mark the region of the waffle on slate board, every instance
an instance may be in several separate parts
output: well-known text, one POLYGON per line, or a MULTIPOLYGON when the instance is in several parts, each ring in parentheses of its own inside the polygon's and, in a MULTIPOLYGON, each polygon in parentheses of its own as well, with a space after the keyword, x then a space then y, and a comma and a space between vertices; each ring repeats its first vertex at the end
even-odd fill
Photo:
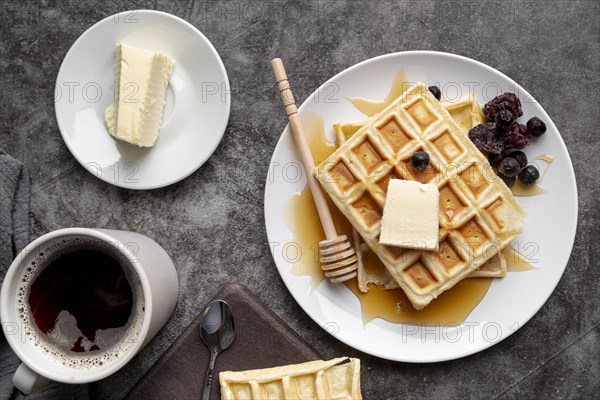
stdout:
MULTIPOLYGON (((370 283, 388 290, 398 289, 399 285, 389 273, 385 267, 364 241, 357 231, 353 228, 353 241, 358 259, 357 278, 358 288, 364 293, 368 292, 370 283)), ((441 102, 456 123, 466 132, 486 120, 478 101, 465 97, 455 102, 441 102)), ((466 278, 487 277, 504 277, 508 271, 506 261, 502 253, 498 252, 477 269, 469 274, 466 278)), ((342 122, 333 125, 333 129, 336 135, 337 143, 341 145, 364 125, 366 121, 342 122)))
POLYGON ((318 360, 304 363, 263 369, 237 372, 230 371, 220 372, 219 377, 222 400, 265 399, 323 399, 356 400, 362 399, 360 387, 360 360, 352 358, 341 357, 327 361, 318 360))
POLYGON ((385 109, 368 120, 324 162, 316 174, 318 179, 333 201, 381 261, 416 309, 421 309, 443 292, 480 267, 521 232, 524 213, 507 187, 495 176, 486 159, 468 137, 466 131, 453 120, 451 115, 435 98, 424 83, 416 83, 385 109), (388 246, 379 243, 381 220, 389 179, 403 179, 435 184, 439 187, 440 205, 439 249, 434 252, 388 246), (431 157, 430 165, 424 170, 418 172, 411 167, 410 156, 420 150, 426 151, 431 157))

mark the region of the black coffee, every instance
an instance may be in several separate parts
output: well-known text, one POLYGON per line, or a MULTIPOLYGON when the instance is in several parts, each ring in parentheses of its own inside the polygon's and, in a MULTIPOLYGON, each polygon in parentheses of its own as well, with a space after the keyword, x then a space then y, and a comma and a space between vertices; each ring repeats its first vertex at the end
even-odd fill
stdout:
POLYGON ((70 332, 76 332, 76 337, 70 338, 71 351, 79 352, 105 350, 96 342, 96 333, 100 330, 125 327, 130 318, 134 304, 134 294, 121 263, 113 256, 97 249, 87 249, 83 248, 64 253, 53 260, 40 272, 31 285, 28 298, 28 302, 34 322, 41 333, 50 334, 55 328, 60 315, 70 314, 76 322, 77 329, 71 329, 70 332))

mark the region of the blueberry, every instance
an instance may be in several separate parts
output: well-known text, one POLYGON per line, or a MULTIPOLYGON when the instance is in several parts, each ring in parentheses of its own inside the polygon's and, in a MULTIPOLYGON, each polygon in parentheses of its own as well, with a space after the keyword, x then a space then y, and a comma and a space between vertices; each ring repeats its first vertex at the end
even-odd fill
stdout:
POLYGON ((428 88, 429 90, 438 101, 441 99, 441 93, 440 89, 436 86, 429 86, 428 88))
POLYGON ((511 111, 506 109, 502 110, 496 114, 495 119, 496 125, 501 128, 507 128, 511 125, 514 120, 514 117, 511 111))
POLYGON ((411 160, 412 166, 415 170, 420 171, 421 171, 425 170, 428 166, 430 162, 430 158, 427 152, 422 151, 418 151, 412 155, 411 160))
POLYGON ((525 185, 530 185, 534 183, 540 178, 540 174, 537 168, 533 165, 528 165, 520 172, 519 177, 520 181, 525 185))
POLYGON ((503 159, 507 157, 507 154, 503 151, 501 152, 496 154, 491 152, 488 156, 488 160, 491 165, 495 167, 496 167, 500 164, 503 159))
POLYGON ((546 131, 546 125, 542 120, 537 117, 532 117, 527 123, 527 128, 531 135, 538 137, 543 135, 546 131))
POLYGON ((509 188, 513 186, 515 184, 516 178, 515 176, 508 177, 500 173, 498 175, 509 188))
POLYGON ((500 173, 508 177, 513 177, 520 173, 521 169, 518 161, 511 157, 507 157, 500 163, 498 168, 500 173))
POLYGON ((517 150, 518 151, 513 151, 509 153, 509 157, 514 158, 519 164, 521 169, 525 168, 528 162, 527 157, 525 153, 517 150))

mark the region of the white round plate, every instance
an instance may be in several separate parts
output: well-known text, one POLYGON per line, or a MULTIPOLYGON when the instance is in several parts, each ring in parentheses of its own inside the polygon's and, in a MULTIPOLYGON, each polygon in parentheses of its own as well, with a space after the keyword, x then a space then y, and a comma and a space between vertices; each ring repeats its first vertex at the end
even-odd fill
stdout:
POLYGON ((461 325, 428 327, 389 323, 378 318, 363 326, 359 301, 347 287, 323 281, 314 291, 310 292, 310 277, 293 275, 291 265, 282 255, 282 244, 292 238, 292 233, 283 220, 284 206, 289 197, 304 188, 307 179, 287 179, 285 166, 300 162, 288 127, 284 130, 273 154, 265 191, 265 215, 267 235, 275 262, 282 279, 297 302, 314 321, 343 342, 363 352, 386 359, 408 362, 434 362, 459 358, 482 350, 504 339, 522 326, 541 308, 556 286, 568 262, 575 235, 577 220, 577 194, 573 168, 566 148, 554 123, 538 103, 519 85, 498 71, 477 61, 451 54, 425 51, 413 51, 386 55, 362 62, 336 75, 308 98, 300 108, 300 113, 315 112, 322 116, 330 141, 335 139, 330 127, 335 122, 365 118, 344 97, 384 99, 398 70, 404 67, 408 81, 420 81, 441 87, 443 98, 453 99, 472 91, 481 105, 498 94, 508 91, 517 93, 523 104, 524 120, 536 115, 546 122, 548 129, 545 135, 532 143, 526 150, 529 157, 545 153, 556 157, 542 183, 551 190, 550 194, 516 198, 527 213, 523 232, 512 245, 541 268, 535 270, 509 273, 505 278, 495 280, 484 298, 461 325))
POLYGON ((132 189, 149 189, 167 186, 188 176, 200 167, 215 150, 225 132, 230 110, 230 94, 227 73, 217 52, 207 38, 188 22, 167 13, 147 10, 135 10, 117 14, 98 22, 81 35, 66 55, 58 73, 55 94, 55 108, 59 129, 68 148, 78 161, 93 174, 111 184, 132 189), (174 59, 175 63, 167 93, 163 122, 158 140, 153 148, 141 148, 118 140, 109 135, 104 120, 104 110, 113 102, 115 49, 118 42, 163 53, 174 59))

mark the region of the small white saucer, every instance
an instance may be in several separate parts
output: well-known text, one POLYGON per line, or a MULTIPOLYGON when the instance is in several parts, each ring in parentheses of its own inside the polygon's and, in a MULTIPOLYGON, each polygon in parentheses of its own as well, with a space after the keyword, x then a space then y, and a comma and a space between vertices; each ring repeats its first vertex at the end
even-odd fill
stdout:
POLYGON ((68 52, 59 70, 55 92, 55 109, 59 128, 66 144, 73 155, 85 168, 102 180, 117 186, 133 189, 149 189, 163 187, 184 179, 200 167, 213 153, 223 136, 228 121, 230 109, 230 93, 228 76, 219 55, 208 39, 188 22, 167 13, 147 10, 135 10, 117 14, 98 22, 81 35, 68 52), (176 61, 168 89, 163 122, 160 135, 154 147, 142 148, 117 140, 108 134, 104 120, 104 110, 113 100, 115 47, 119 42, 166 54, 176 61))

